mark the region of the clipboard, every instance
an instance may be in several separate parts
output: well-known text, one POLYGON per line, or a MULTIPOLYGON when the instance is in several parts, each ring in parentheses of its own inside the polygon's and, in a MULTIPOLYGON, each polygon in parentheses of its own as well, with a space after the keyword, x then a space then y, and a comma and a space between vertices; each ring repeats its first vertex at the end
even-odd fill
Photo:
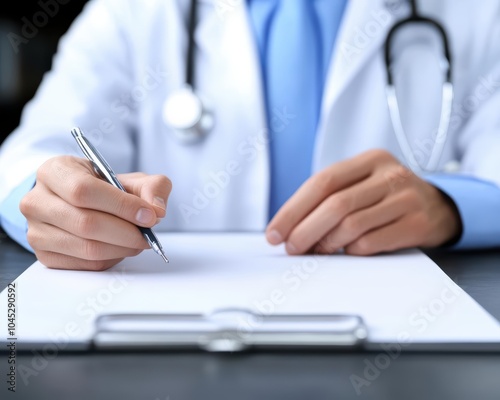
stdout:
MULTIPOLYGON (((258 349, 352 350, 382 351, 391 346, 406 351, 498 351, 500 347, 500 324, 452 281, 427 257, 415 250, 372 258, 340 257, 283 257, 280 249, 268 247, 262 234, 169 234, 162 234, 160 239, 169 243, 169 253, 177 261, 166 270, 154 253, 144 252, 136 258, 126 260, 115 268, 98 274, 84 272, 51 270, 37 262, 15 281, 23 290, 16 298, 16 309, 22 310, 17 317, 16 333, 18 350, 43 350, 47 344, 70 351, 84 351, 104 349, 201 349, 207 351, 238 351, 258 349), (296 267, 307 268, 309 279, 301 281, 300 290, 293 286, 300 277, 292 273, 296 267), (426 320, 419 312, 421 306, 435 313, 435 322, 426 320), (88 302, 89 296, 94 296, 99 308, 88 302), (40 313, 39 309, 53 309, 57 312, 40 313), (192 243, 198 244, 196 255, 192 251, 192 243)), ((6 308, 0 308, 0 321, 7 321, 6 308)), ((7 303, 7 292, 3 291, 0 296, 7 303)))
POLYGON ((366 326, 362 318, 356 315, 301 315, 279 314, 268 315, 258 314, 245 309, 230 308, 217 310, 209 314, 115 314, 101 315, 96 319, 95 332, 92 343, 95 350, 145 350, 149 349, 176 350, 200 350, 210 352, 238 352, 252 350, 302 349, 306 350, 323 349, 353 349, 363 347, 368 335, 366 326))

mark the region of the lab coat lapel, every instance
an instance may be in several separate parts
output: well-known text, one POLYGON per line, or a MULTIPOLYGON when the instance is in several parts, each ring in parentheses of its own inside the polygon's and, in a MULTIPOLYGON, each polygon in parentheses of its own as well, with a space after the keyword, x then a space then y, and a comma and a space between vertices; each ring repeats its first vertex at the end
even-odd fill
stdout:
MULTIPOLYGON (((245 210, 252 210, 246 215, 233 215, 238 219, 255 221, 250 226, 260 225, 264 229, 268 219, 269 185, 269 158, 267 121, 259 56, 248 13, 246 1, 199 0, 206 10, 204 18, 200 20, 199 30, 197 35, 200 55, 205 53, 218 58, 221 66, 217 74, 223 81, 224 93, 219 93, 221 106, 218 112, 221 122, 220 128, 225 131, 224 135, 231 135, 231 140, 221 145, 239 148, 251 142, 254 156, 251 161, 242 157, 241 162, 244 167, 242 174, 246 175, 243 179, 247 180, 248 196, 239 195, 242 202, 249 202, 245 210)), ((237 185, 233 186, 228 190, 237 190, 237 185)), ((242 155, 233 154, 234 158, 242 155)))
POLYGON ((322 112, 328 112, 340 95, 346 88, 370 57, 383 46, 388 32, 394 23, 394 15, 386 6, 387 0, 350 0, 347 6, 344 19, 339 31, 336 46, 330 66, 324 96, 322 112))
POLYGON ((329 134, 328 129, 328 117, 335 107, 342 93, 347 90, 349 86, 363 67, 377 51, 381 51, 388 32, 393 25, 395 20, 400 18, 407 8, 405 0, 392 1, 393 6, 388 9, 389 0, 350 0, 347 5, 343 22, 340 27, 336 44, 328 72, 323 98, 321 114, 316 145, 314 169, 318 169, 324 136, 329 134))

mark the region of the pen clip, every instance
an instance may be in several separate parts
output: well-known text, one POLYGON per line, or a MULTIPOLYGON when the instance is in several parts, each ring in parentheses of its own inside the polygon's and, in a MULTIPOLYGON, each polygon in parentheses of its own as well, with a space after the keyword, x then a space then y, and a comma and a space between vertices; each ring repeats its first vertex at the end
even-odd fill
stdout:
POLYGON ((107 181, 107 177, 103 174, 101 170, 98 166, 93 160, 88 160, 91 162, 93 169, 97 176, 101 178, 102 179, 107 181))

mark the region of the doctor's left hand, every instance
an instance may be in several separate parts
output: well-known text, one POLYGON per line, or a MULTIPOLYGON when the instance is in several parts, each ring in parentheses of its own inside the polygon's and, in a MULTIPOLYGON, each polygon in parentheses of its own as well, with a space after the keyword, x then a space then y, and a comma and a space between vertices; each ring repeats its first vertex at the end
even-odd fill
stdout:
POLYGON ((371 150, 348 160, 337 163, 316 174, 303 184, 299 189, 283 206, 269 224, 266 233, 268 241, 272 244, 286 243, 286 249, 289 254, 302 254, 310 251, 322 254, 331 254, 342 248, 347 254, 360 255, 368 255, 412 247, 434 247, 442 245, 461 233, 461 220, 455 205, 436 188, 420 178, 403 166, 389 153, 383 150, 371 150))

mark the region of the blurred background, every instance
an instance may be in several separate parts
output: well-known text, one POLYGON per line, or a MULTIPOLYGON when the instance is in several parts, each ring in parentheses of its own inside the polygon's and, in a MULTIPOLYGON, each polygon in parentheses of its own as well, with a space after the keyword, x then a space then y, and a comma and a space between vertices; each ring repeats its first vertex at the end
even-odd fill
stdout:
POLYGON ((75 17, 79 14, 87 0, 18 0, 0 2, 0 130, 0 143, 17 127, 23 107, 33 96, 44 74, 51 68, 52 58, 57 49, 57 45, 60 38, 68 29, 75 17))

